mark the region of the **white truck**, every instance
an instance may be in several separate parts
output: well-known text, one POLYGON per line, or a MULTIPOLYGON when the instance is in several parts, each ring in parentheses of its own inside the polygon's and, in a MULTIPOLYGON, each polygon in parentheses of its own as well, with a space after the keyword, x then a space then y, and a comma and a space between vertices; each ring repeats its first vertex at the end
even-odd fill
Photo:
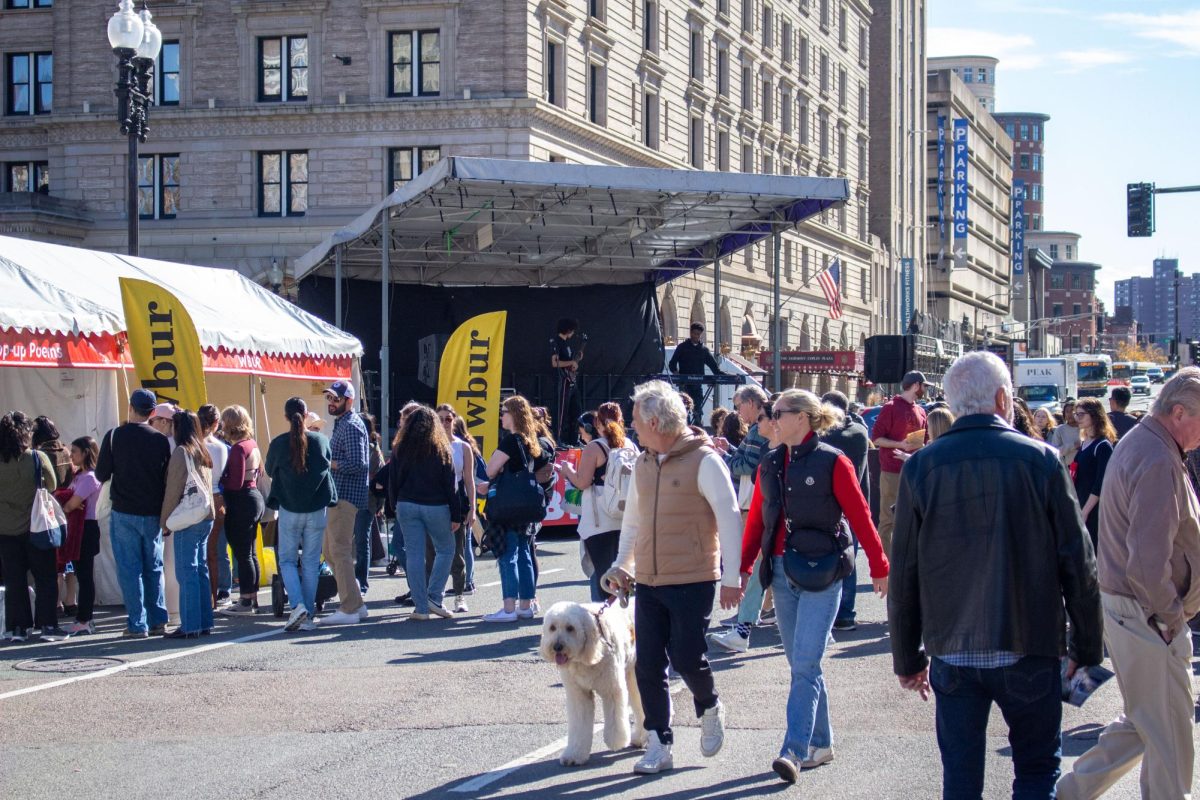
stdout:
POLYGON ((1045 407, 1051 414, 1061 412, 1062 403, 1066 397, 1078 397, 1078 380, 1075 362, 1067 358, 1030 358, 1016 360, 1013 367, 1014 387, 1017 395, 1026 401, 1031 410, 1045 407))

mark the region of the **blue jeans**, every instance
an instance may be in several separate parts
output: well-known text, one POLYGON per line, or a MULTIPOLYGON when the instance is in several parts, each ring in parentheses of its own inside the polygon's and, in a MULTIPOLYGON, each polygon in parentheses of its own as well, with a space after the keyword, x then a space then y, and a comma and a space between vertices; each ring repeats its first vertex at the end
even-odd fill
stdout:
POLYGON ((405 502, 398 502, 396 511, 397 521, 403 532, 406 555, 406 575, 416 613, 428 614, 431 603, 441 607, 455 552, 455 541, 451 528, 450 510, 448 505, 431 506, 405 502), (426 536, 432 543, 435 555, 427 583, 425 568, 425 546, 426 536))
POLYGON ((505 547, 503 552, 498 558, 498 563, 504 599, 532 600, 536 593, 536 582, 534 574, 531 546, 532 537, 516 530, 505 530, 505 547))
POLYGON ((218 536, 217 559, 218 591, 229 595, 232 590, 232 567, 227 539, 223 527, 218 536))
POLYGON ((786 713, 787 728, 781 753, 806 758, 809 746, 827 748, 832 746, 832 731, 830 722, 828 694, 821 663, 839 605, 842 588, 842 581, 836 581, 823 591, 813 592, 794 588, 786 577, 782 557, 774 557, 772 582, 778 626, 791 674, 786 713))
POLYGON ((110 518, 111 540, 118 578, 127 612, 129 631, 142 632, 167 624, 168 616, 165 601, 163 577, 163 541, 158 517, 132 515, 113 511, 110 518))
POLYGON ((765 590, 758 576, 758 572, 761 565, 761 556, 756 561, 751 580, 747 584, 743 597, 738 610, 737 623, 753 625, 758 621, 764 600, 765 590))
POLYGON ((857 589, 857 559, 859 548, 857 537, 853 535, 854 553, 855 558, 853 570, 842 580, 842 592, 839 610, 835 620, 852 623, 856 622, 856 613, 855 608, 857 589))
POLYGON ((469 528, 464 531, 465 535, 464 540, 465 579, 468 589, 472 588, 474 584, 475 555, 474 554, 475 541, 473 533, 473 528, 469 528))
POLYGON ((322 549, 327 515, 326 509, 305 513, 292 512, 281 508, 278 513, 277 539, 277 554, 281 576, 292 608, 302 605, 311 619, 316 613, 316 598, 322 549))
POLYGON ((355 567, 355 574, 359 584, 361 592, 365 593, 369 584, 369 568, 371 560, 371 529, 374 516, 369 509, 358 509, 354 523, 355 567))
POLYGON ((987 723, 993 701, 998 706, 1008 726, 1015 778, 1011 787, 1014 800, 1046 800, 1056 797, 1056 783, 1060 775, 1062 701, 1060 663, 1055 657, 1026 656, 1011 667, 984 669, 954 667, 938 658, 931 659, 930 682, 936 696, 936 727, 943 768, 943 800, 977 800, 983 796, 987 723))
POLYGON ((213 525, 213 520, 205 520, 195 525, 172 533, 170 538, 173 542, 175 575, 179 585, 179 607, 181 624, 180 629, 187 634, 211 629, 214 625, 210 589, 210 579, 207 561, 207 541, 213 525))

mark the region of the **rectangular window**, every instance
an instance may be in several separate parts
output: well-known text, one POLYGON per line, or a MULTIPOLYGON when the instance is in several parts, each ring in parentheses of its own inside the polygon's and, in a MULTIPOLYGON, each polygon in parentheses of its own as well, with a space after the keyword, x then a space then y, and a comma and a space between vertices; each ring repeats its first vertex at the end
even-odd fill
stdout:
POLYGON ((1033 154, 1032 159, 1032 169, 1039 172, 1043 170, 1044 161, 1042 156, 1038 154, 1033 154))
POLYGON ((437 164, 441 157, 441 147, 401 147, 389 149, 389 180, 390 192, 394 192, 416 176, 437 164))
POLYGON ((140 156, 138 160, 138 209, 140 219, 172 219, 176 217, 180 198, 180 156, 176 154, 140 156))
POLYGON ((977 74, 977 82, 981 84, 988 84, 988 68, 984 67, 979 67, 977 74))
POLYGON ((717 0, 717 13, 720 15, 728 16, 729 12, 729 0, 717 0))
POLYGON ((565 107, 566 95, 564 88, 565 73, 564 54, 565 49, 563 44, 548 39, 546 44, 545 59, 545 100, 553 105, 565 107))
POLYGON ((838 37, 839 45, 844 49, 848 49, 848 12, 844 5, 839 9, 838 26, 838 37))
POLYGON ((794 50, 794 36, 792 23, 784 21, 781 25, 781 39, 782 59, 783 63, 788 64, 793 60, 794 50))
POLYGON ((53 0, 6 0, 5 8, 9 9, 51 8, 53 4, 53 0))
POLYGON ((720 171, 730 171, 730 147, 729 132, 725 130, 718 130, 717 135, 717 166, 720 171))
POLYGON ((1027 171, 1030 167, 1030 158, 1028 154, 1021 154, 1019 157, 1019 168, 1027 171))
POLYGON ((1052 317, 1059 317, 1063 316, 1063 304, 1059 303, 1054 303, 1052 307, 1052 317))
POLYGON ((859 139, 857 147, 858 171, 858 179, 861 181, 867 180, 868 157, 866 141, 859 139))
POLYGON ((1028 140, 1029 136, 1029 127, 1027 123, 1020 123, 1020 139, 1024 141, 1028 140))
POLYGON ((770 78, 765 78, 762 82, 762 118, 765 123, 773 123, 774 119, 773 110, 773 86, 770 78))
POLYGON ((763 166, 762 173, 768 175, 775 174, 773 156, 768 152, 764 152, 763 157, 763 166))
POLYGON ((692 117, 689 124, 690 130, 690 139, 689 143, 690 157, 690 162, 693 167, 697 169, 703 169, 704 165, 704 123, 702 119, 698 117, 692 117))
POLYGON ((745 110, 752 110, 753 106, 753 74, 752 67, 748 66, 744 66, 742 70, 742 84, 741 88, 742 100, 742 108, 745 110))
POLYGON ((307 101, 308 97, 308 36, 259 37, 259 102, 307 101))
POLYGON ((830 152, 830 142, 829 119, 827 114, 823 110, 820 114, 819 125, 819 154, 821 159, 828 159, 830 152))
POLYGON ((1038 201, 1042 200, 1041 185, 1036 183, 1031 185, 1031 200, 1038 201))
POLYGON ((1040 141, 1041 137, 1041 124, 1036 124, 1032 126, 1032 141, 1040 141))
POLYGON ((44 161, 35 162, 16 162, 6 164, 4 170, 4 180, 3 191, 10 192, 35 192, 49 194, 50 180, 48 162, 44 161))
POLYGON ((6 115, 30 115, 51 113, 53 104, 53 54, 48 52, 9 54, 6 59, 7 74, 6 115))
POLYGON ((770 7, 764 4, 762 14, 762 30, 763 44, 764 48, 769 49, 774 48, 774 33, 773 29, 774 13, 770 7))
POLYGON ((798 57, 800 78, 805 81, 809 80, 811 67, 810 41, 807 35, 801 34, 799 42, 799 55, 798 57))
POLYGON ((1069 244, 1065 246, 1066 260, 1073 260, 1073 253, 1074 249, 1072 245, 1069 244))
POLYGON ((819 61, 820 65, 819 87, 822 94, 828 94, 830 90, 830 84, 831 80, 830 71, 830 60, 828 54, 822 50, 819 61))
POLYGON ((820 0, 820 25, 824 30, 829 30, 831 22, 830 0, 820 0))
POLYGON ((176 41, 164 41, 159 56, 154 78, 155 102, 161 106, 167 106, 180 105, 180 42, 176 41))
POLYGON ((1081 281, 1081 276, 1077 273, 1071 275, 1071 290, 1079 290, 1082 288, 1081 281))
POLYGON ((808 104, 806 99, 799 102, 798 115, 798 124, 799 140, 802 145, 808 145, 810 140, 810 125, 808 104))
POLYGON ((1051 289, 1065 289, 1065 277, 1061 274, 1051 274, 1051 289))
POLYGON ((717 51, 717 88, 718 94, 724 97, 729 97, 730 66, 729 61, 729 50, 725 47, 720 47, 717 51))
POLYGON ((838 79, 838 100, 839 106, 842 110, 846 110, 848 106, 848 78, 845 68, 839 68, 838 79))
POLYGON ((658 53, 658 4, 653 0, 645 0, 643 7, 643 49, 653 53, 658 53))
POLYGON ((837 136, 837 162, 839 172, 844 175, 847 169, 847 135, 845 130, 839 130, 837 136))
POLYGON ((744 144, 742 148, 741 169, 743 173, 754 173, 754 163, 753 146, 749 144, 744 144))
POLYGON ((780 120, 782 133, 790 136, 793 132, 793 120, 794 120, 792 95, 790 89, 784 88, 781 94, 780 115, 780 120))
POLYGON ((1005 123, 1005 130, 1010 139, 1015 139, 1015 123, 1005 123))
POLYGON ((441 75, 440 30, 407 30, 389 32, 389 62, 391 66, 389 77, 389 97, 420 96, 435 96, 441 93, 441 75))
POLYGON ((702 81, 704 78, 704 57, 705 57, 702 31, 696 30, 690 31, 689 66, 689 75, 693 80, 702 81))
POLYGON ((1072 314, 1076 316, 1081 315, 1082 311, 1082 305, 1078 303, 1074 303, 1072 307, 1072 314))
POLYGON ((742 7, 741 28, 743 32, 749 33, 753 31, 754 17, 754 0, 742 0, 742 7))
POLYGON ((960 74, 963 82, 969 84, 974 82, 974 72, 972 67, 963 67, 960 74))
POLYGON ((258 177, 259 215, 279 217, 290 216, 304 216, 308 207, 308 153, 304 151, 273 151, 258 153, 258 177))
POLYGON ((588 109, 589 121, 599 125, 606 125, 606 109, 607 91, 606 70, 605 66, 591 61, 588 66, 588 109))
MULTIPOLYGON (((1049 254, 1052 259, 1057 260, 1059 256, 1059 248, 1058 244, 1049 244, 1049 254)), ((1057 288, 1062 288, 1060 287, 1054 287, 1057 288)))
POLYGON ((643 96, 643 112, 642 117, 643 143, 647 148, 658 149, 659 143, 659 114, 658 95, 646 92, 643 96))
POLYGON ((861 63, 867 64, 869 55, 868 48, 868 30, 866 26, 860 25, 859 29, 858 44, 858 58, 861 63))
POLYGON ((604 22, 605 16, 605 4, 604 0, 589 0, 588 4, 589 16, 604 22))

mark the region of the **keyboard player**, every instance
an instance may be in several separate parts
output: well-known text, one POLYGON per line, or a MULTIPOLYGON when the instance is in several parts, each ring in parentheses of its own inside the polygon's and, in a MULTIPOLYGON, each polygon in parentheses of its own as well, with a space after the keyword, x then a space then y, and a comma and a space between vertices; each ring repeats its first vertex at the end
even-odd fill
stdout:
MULTIPOLYGON (((698 322, 693 322, 690 327, 690 337, 678 344, 668 363, 668 368, 671 373, 681 375, 704 375, 707 365, 715 376, 721 372, 717 361, 709 349, 703 344, 704 326, 698 322)), ((703 427, 704 411, 704 386, 699 382, 686 384, 682 390, 693 399, 693 418, 690 423, 703 427)))

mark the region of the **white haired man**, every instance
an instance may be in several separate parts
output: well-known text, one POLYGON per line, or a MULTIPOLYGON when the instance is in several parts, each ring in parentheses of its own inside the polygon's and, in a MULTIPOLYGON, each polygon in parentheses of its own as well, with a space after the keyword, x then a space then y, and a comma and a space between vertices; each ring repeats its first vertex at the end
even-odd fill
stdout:
POLYGON ((636 676, 642 700, 649 743, 644 757, 635 764, 634 772, 651 775, 672 768, 671 698, 668 689, 668 665, 673 666, 693 694, 695 709, 701 723, 700 751, 706 757, 714 756, 722 748, 724 713, 706 656, 706 636, 719 579, 721 608, 734 608, 741 598, 739 568, 742 536, 741 518, 727 468, 704 434, 688 427, 685 406, 674 388, 663 381, 652 381, 635 388, 633 423, 644 451, 636 463, 626 502, 616 563, 605 575, 602 584, 611 590, 631 591, 636 575, 637 593, 635 624, 638 653, 636 676), (722 573, 722 555, 727 565, 722 573))
POLYGON ((1099 798, 1123 775, 1141 763, 1141 797, 1157 800, 1180 800, 1191 796, 1194 754, 1194 697, 1191 684, 1193 650, 1187 620, 1200 612, 1200 509, 1185 466, 1185 452, 1200 447, 1200 368, 1183 368, 1165 384, 1148 414, 1122 438, 1108 465, 1101 503, 1097 558, 1106 642, 1124 699, 1123 713, 1102 732, 1096 745, 1079 758, 1058 784, 1058 798, 1099 798))
POLYGON ((931 685, 936 697, 936 728, 943 769, 943 799, 983 797, 988 717, 993 703, 999 706, 1008 725, 1015 778, 1011 787, 1014 798, 1052 798, 1060 771, 1062 700, 1061 665, 1066 615, 1072 621, 1066 675, 1102 660, 1101 614, 1094 555, 1069 475, 1052 448, 1016 432, 1011 426, 1014 394, 1006 365, 992 353, 974 352, 959 358, 945 374, 945 394, 957 420, 947 433, 912 455, 901 471, 891 561, 891 588, 888 612, 894 668, 902 686, 927 697, 931 685))

